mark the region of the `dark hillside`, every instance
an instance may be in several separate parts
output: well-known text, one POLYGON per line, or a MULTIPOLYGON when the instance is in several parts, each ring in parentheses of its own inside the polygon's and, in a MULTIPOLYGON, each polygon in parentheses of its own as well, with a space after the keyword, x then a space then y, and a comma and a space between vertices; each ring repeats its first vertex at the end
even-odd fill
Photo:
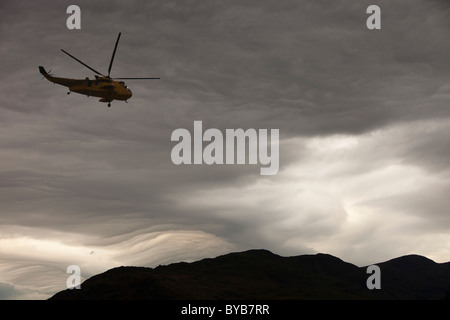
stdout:
POLYGON ((304 255, 291 257, 282 257, 265 250, 251 250, 244 252, 227 254, 213 259, 206 259, 191 263, 178 263, 154 268, 134 267, 121 267, 112 269, 86 280, 81 286, 81 290, 64 290, 54 295, 51 299, 107 300, 112 299, 187 300, 239 300, 243 299, 260 300, 292 299, 443 299, 450 290, 450 263, 439 264, 421 256, 409 255, 378 264, 381 270, 381 290, 369 290, 366 286, 366 281, 369 276, 366 272, 366 267, 358 267, 327 254, 304 255))

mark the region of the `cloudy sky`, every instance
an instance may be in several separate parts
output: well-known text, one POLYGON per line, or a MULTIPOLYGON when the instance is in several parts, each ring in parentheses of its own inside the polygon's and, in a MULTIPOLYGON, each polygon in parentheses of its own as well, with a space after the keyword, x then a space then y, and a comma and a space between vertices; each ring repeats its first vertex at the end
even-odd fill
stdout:
POLYGON ((337 1, 298 0, 264 1, 76 1, 81 9, 81 30, 67 30, 67 8, 73 1, 44 1, 2 0, 0 6, 2 82, 0 96, 0 299, 45 299, 66 287, 68 265, 80 265, 83 279, 120 265, 156 266, 181 261, 190 261, 259 247, 285 256, 325 252, 362 267, 414 252, 439 262, 450 261, 450 144, 450 2, 441 0, 337 1), (260 165, 173 165, 170 155, 174 146, 170 134, 179 127, 193 131, 193 121, 202 120, 204 128, 280 129, 280 170, 275 176, 260 176, 260 165), (118 32, 122 34, 111 75, 118 77, 161 77, 161 80, 126 82, 134 94, 128 104, 115 100, 110 108, 96 98, 67 93, 67 88, 40 79, 39 64, 59 77, 90 78, 95 74, 59 51, 63 48, 99 71, 106 72, 118 32), (366 8, 373 3, 381 7, 381 30, 366 29, 366 8))

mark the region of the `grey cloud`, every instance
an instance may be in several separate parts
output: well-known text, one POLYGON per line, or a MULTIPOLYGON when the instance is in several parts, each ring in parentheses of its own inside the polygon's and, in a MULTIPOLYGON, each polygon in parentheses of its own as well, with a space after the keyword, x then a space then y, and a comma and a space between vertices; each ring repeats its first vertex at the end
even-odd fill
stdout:
POLYGON ((18 295, 21 293, 17 292, 14 286, 8 283, 4 283, 0 282, 0 300, 9 300, 14 298, 18 295))

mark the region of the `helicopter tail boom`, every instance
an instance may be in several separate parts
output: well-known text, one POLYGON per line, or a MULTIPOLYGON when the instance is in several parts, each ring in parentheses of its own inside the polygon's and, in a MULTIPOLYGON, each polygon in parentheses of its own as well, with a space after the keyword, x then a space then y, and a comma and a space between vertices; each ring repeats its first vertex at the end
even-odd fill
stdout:
POLYGON ((75 85, 81 81, 83 80, 70 79, 66 78, 54 77, 49 74, 48 73, 42 66, 39 66, 39 70, 42 75, 48 80, 51 82, 55 83, 68 87, 75 85))

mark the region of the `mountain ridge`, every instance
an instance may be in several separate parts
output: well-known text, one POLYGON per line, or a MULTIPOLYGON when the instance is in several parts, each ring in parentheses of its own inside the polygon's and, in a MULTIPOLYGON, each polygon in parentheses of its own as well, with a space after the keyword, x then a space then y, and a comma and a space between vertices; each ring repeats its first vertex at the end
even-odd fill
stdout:
POLYGON ((419 255, 408 255, 377 263, 381 271, 381 290, 369 290, 366 285, 367 278, 371 275, 366 273, 367 267, 359 267, 334 256, 323 253, 284 257, 263 249, 254 249, 241 252, 234 252, 193 262, 180 262, 154 268, 125 266, 113 268, 90 278, 81 284, 81 289, 64 290, 55 294, 49 300, 244 300, 289 300, 293 299, 310 300, 384 299, 397 300, 420 300, 429 299, 438 300, 448 298, 450 290, 450 263, 438 263, 419 255))

